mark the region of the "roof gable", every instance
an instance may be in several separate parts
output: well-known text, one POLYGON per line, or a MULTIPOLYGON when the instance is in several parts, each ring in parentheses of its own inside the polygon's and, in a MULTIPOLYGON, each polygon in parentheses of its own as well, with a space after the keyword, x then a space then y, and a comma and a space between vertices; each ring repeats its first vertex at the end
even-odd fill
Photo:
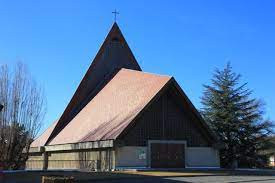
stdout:
POLYGON ((179 110, 185 110, 185 109, 189 111, 189 115, 192 117, 194 124, 200 131, 203 135, 206 138, 214 144, 218 142, 217 136, 214 134, 202 117, 198 111, 189 99, 185 93, 173 77, 169 80, 169 81, 154 97, 151 101, 147 103, 147 104, 141 112, 133 119, 131 124, 130 124, 121 132, 117 138, 123 138, 135 124, 138 120, 137 119, 142 116, 145 111, 146 113, 146 109, 162 96, 163 94, 169 90, 174 92, 174 96, 177 97, 177 102, 179 105, 177 106, 182 106, 182 109, 179 110))
POLYGON ((100 48, 98 52, 88 70, 82 80, 73 96, 52 132, 47 141, 48 142, 56 136, 86 105, 90 101, 96 96, 99 91, 103 88, 119 69, 124 68, 141 71, 141 69, 129 47, 118 26, 117 23, 114 23, 104 42, 100 48))
POLYGON ((175 93, 177 94, 180 100, 178 101, 184 103, 186 103, 185 104, 190 111, 190 112, 195 119, 197 125, 202 129, 203 129, 202 132, 204 133, 205 137, 209 138, 212 142, 217 143, 219 142, 218 138, 216 135, 210 128, 206 122, 203 118, 200 113, 193 104, 187 96, 183 90, 179 85, 173 77, 172 82, 174 87, 176 91, 175 93))

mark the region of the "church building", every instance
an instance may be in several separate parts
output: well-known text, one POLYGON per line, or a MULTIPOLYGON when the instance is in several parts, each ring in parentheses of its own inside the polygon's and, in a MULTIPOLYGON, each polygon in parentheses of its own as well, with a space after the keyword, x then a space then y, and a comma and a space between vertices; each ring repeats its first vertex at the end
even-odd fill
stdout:
POLYGON ((117 24, 115 22, 109 33, 60 118, 55 122, 31 144, 28 161, 26 163, 26 169, 76 169, 99 170, 103 171, 133 168, 137 169, 150 168, 179 168, 220 167, 219 158, 218 141, 187 96, 173 77, 143 72, 141 68, 130 49, 117 24))

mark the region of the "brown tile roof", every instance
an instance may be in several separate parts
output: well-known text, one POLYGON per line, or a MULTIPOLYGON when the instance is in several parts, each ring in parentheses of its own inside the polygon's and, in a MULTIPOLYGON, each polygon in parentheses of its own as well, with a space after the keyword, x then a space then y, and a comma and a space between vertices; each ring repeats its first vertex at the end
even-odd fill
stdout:
POLYGON ((31 143, 30 147, 33 147, 44 146, 48 138, 52 132, 58 121, 59 120, 55 121, 51 124, 51 126, 46 129, 42 134, 31 143))
POLYGON ((69 123, 48 145, 83 142, 88 141, 92 141, 114 139, 126 128, 137 115, 151 100, 172 77, 152 74, 126 69, 121 69, 114 77, 69 123))

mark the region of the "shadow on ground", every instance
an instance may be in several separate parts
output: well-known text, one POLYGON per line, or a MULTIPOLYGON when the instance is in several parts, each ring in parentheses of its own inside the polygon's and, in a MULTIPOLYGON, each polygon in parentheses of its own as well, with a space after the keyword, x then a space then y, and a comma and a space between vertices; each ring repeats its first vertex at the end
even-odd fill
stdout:
POLYGON ((0 183, 41 183, 42 177, 46 175, 61 176, 71 176, 75 178, 75 182, 80 183, 98 182, 125 183, 129 182, 134 183, 140 182, 147 183, 151 182, 158 183, 176 183, 203 182, 221 182, 242 183, 246 183, 262 181, 267 182, 275 182, 275 171, 241 171, 219 170, 190 170, 170 171, 164 170, 129 172, 95 172, 73 171, 62 171, 23 171, 5 172, 2 182, 0 179, 0 183))

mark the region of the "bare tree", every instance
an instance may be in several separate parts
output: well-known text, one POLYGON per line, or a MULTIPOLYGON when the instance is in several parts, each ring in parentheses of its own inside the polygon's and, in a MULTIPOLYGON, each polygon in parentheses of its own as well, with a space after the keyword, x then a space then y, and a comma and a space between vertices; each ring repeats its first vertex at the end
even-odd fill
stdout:
POLYGON ((4 107, 0 113, 0 160, 4 169, 17 169, 23 166, 27 158, 27 154, 23 153, 24 147, 28 152, 31 143, 41 127, 45 112, 45 101, 42 89, 37 84, 32 78, 28 72, 25 65, 21 63, 18 63, 13 70, 10 70, 7 65, 0 66, 0 102, 4 107))

